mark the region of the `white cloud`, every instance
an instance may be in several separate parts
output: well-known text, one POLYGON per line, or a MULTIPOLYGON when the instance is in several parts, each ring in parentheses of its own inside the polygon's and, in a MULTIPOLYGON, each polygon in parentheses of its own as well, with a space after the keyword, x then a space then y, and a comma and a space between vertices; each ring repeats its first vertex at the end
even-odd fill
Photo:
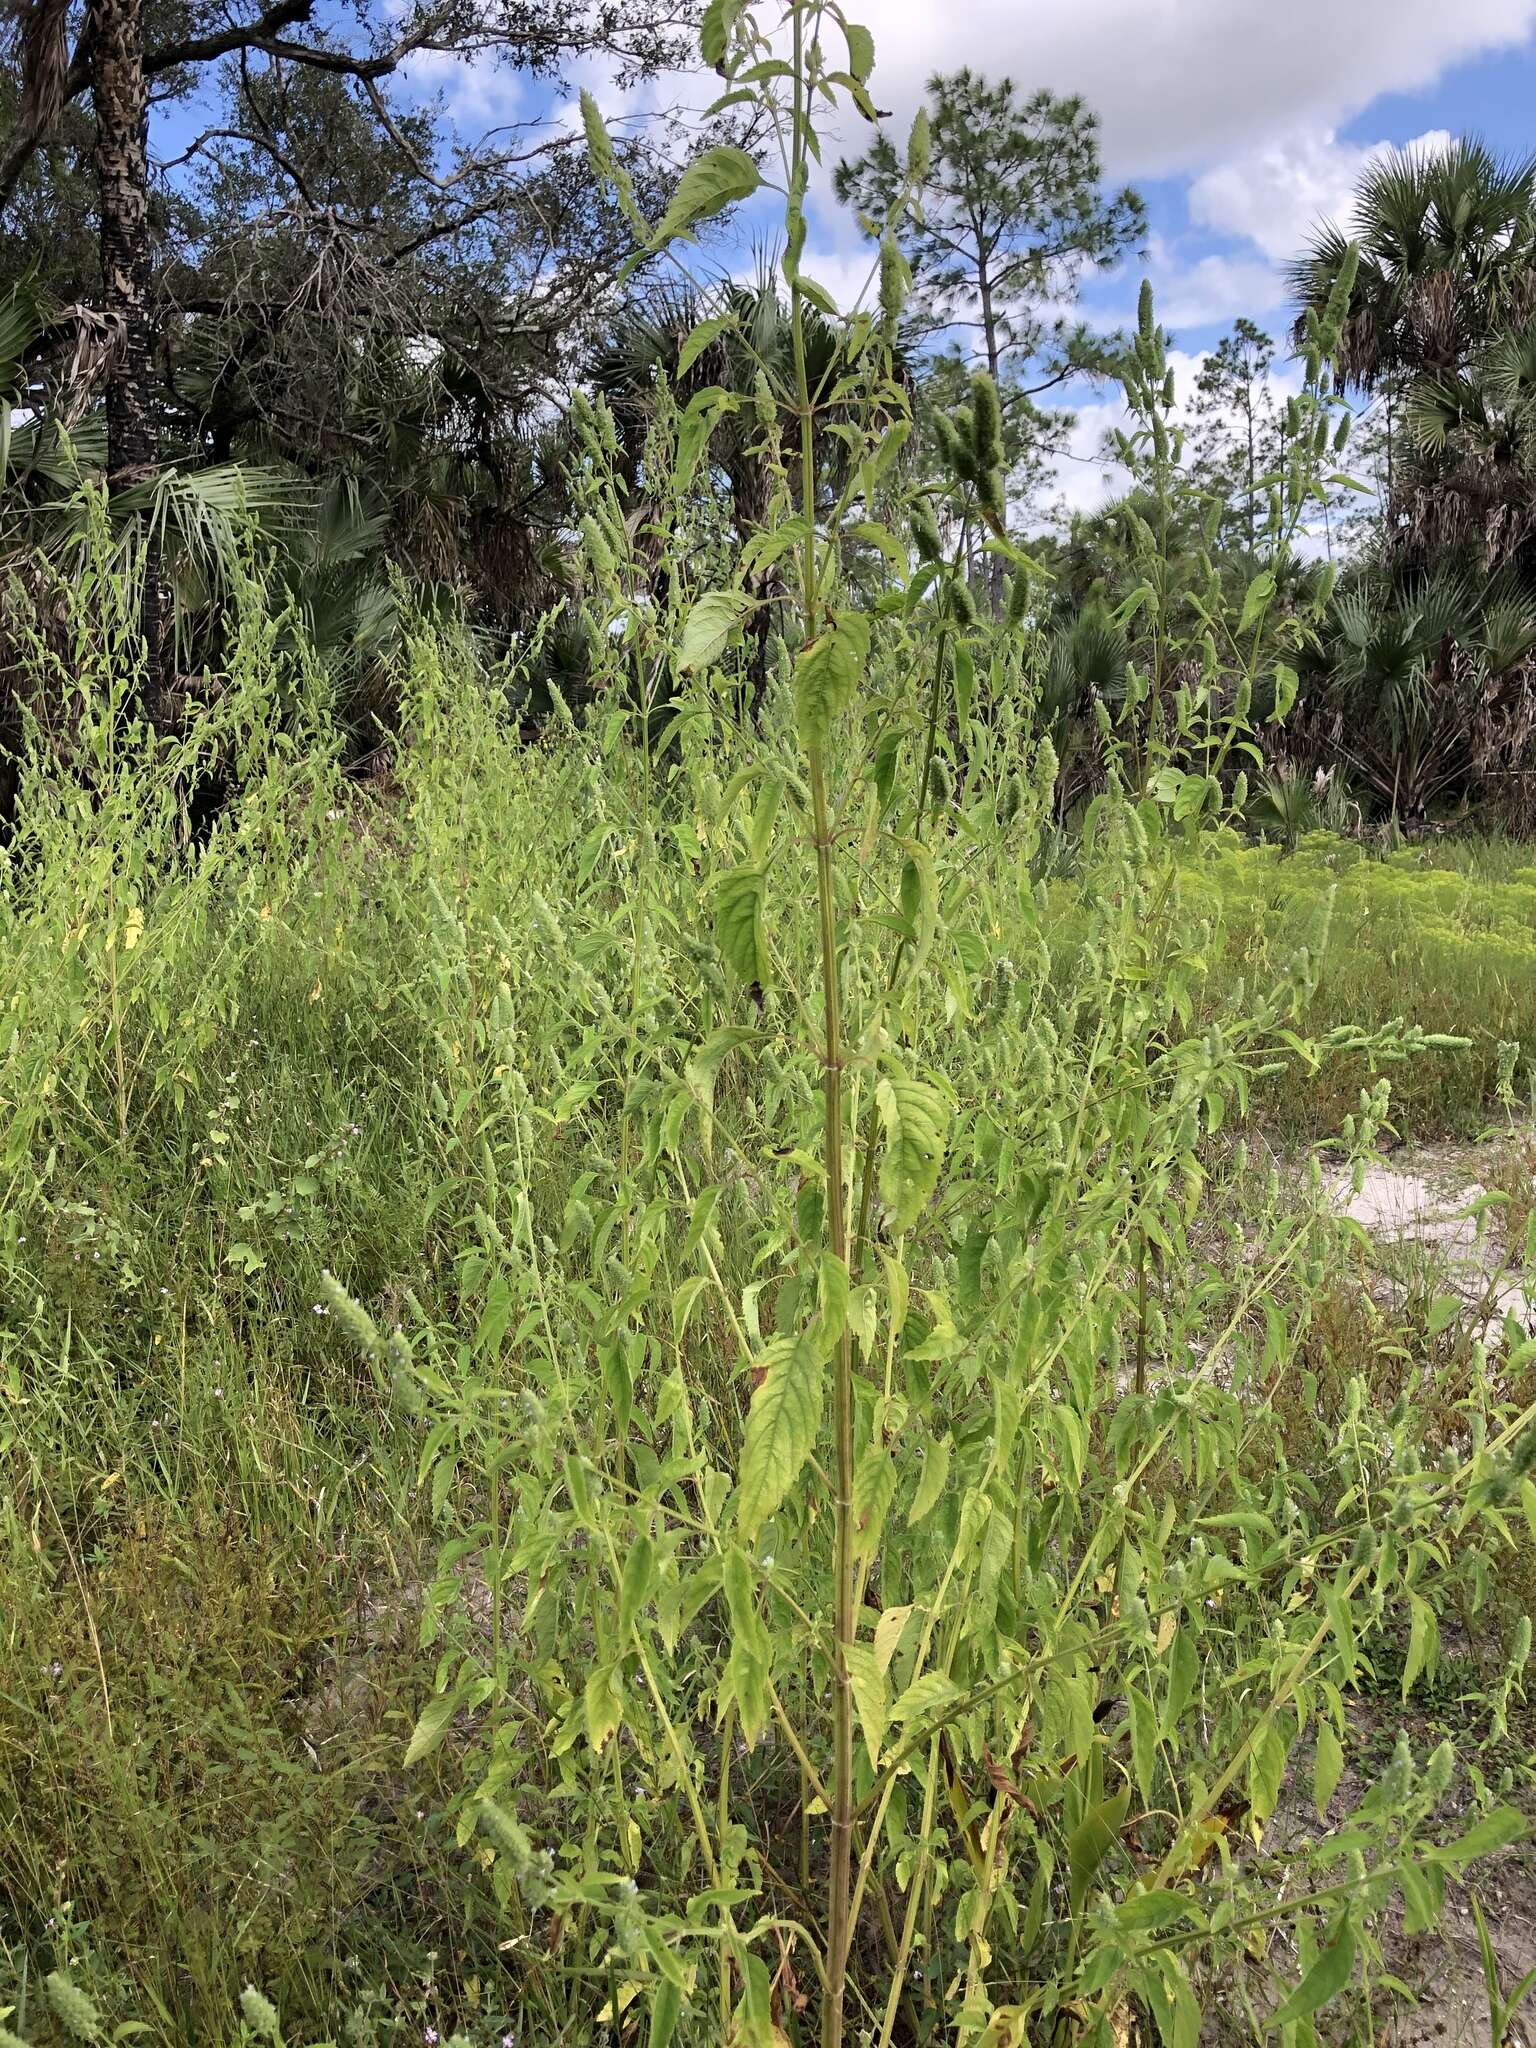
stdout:
MULTIPOLYGON (((1344 0, 1158 0, 1032 0, 975 0, 963 10, 939 0, 884 0, 864 10, 876 40, 875 98, 901 124, 912 117, 928 73, 969 63, 994 77, 1007 72, 1022 87, 1081 93, 1102 117, 1106 159, 1113 176, 1135 178, 1195 171, 1240 149, 1260 148, 1298 130, 1335 128, 1382 93, 1424 89, 1452 65, 1523 42, 1536 30, 1536 0, 1344 0)), ((850 128, 844 146, 861 146, 850 128)))
MULTIPOLYGON (((1356 188, 1365 169, 1391 146, 1384 143, 1360 145, 1340 140, 1333 129, 1301 130, 1265 147, 1243 153, 1195 177, 1188 193, 1191 218, 1206 227, 1247 238, 1272 258, 1284 259, 1302 252, 1319 222, 1332 221, 1348 227, 1356 188)), ((1408 146, 1425 152, 1443 149, 1451 139, 1447 130, 1429 130, 1408 146)))
POLYGON ((1212 253, 1186 265, 1175 264, 1163 281, 1156 263, 1149 265, 1158 317, 1165 326, 1174 330, 1228 323, 1240 314, 1259 319, 1286 301, 1284 278, 1267 263, 1212 253))
POLYGON ((524 82, 517 72, 481 50, 462 55, 451 51, 421 50, 412 54, 401 66, 401 76, 409 91, 424 101, 440 98, 452 121, 465 126, 510 120, 524 105, 524 82))
POLYGON ((1044 494, 1052 502, 1053 520, 1065 528, 1074 514, 1098 511, 1123 492, 1130 479, 1118 462, 1103 453, 1104 439, 1113 427, 1127 428, 1128 420, 1122 399, 1115 397, 1079 406, 1066 446, 1056 460, 1053 477, 1044 494))
POLYGON ((1095 284, 1086 303, 1075 312, 1101 333, 1126 326, 1135 316, 1136 297, 1143 275, 1152 281, 1157 319, 1166 329, 1181 335, 1192 329, 1229 325, 1241 314, 1262 322, 1287 305, 1287 290, 1283 274, 1272 264, 1253 256, 1215 252, 1196 254, 1156 233, 1150 234, 1145 257, 1123 266, 1108 279, 1095 284))

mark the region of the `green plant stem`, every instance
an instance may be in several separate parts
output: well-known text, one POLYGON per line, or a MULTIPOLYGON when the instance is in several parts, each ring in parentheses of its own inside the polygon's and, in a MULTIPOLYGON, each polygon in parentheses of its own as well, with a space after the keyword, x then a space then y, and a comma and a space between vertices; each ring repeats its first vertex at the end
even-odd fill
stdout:
MULTIPOLYGON (((832 1845, 828 1909, 828 1987, 823 2021, 823 2048, 840 2048, 843 2036, 843 2000, 849 1930, 853 1793, 853 1702, 845 1649, 854 1639, 854 1567, 851 1495, 853 1482, 853 1402, 851 1345, 845 1324, 834 1353, 834 1560, 832 1845)), ((821 749, 811 755, 811 784, 817 857, 824 1009, 823 1094, 827 1229, 831 1254, 847 1265, 847 1243, 842 1154, 842 1053, 839 980, 831 852, 821 749)))
MULTIPOLYGON (((834 1485, 833 1760, 831 1775, 831 1854, 828 1887, 826 1982, 822 2030, 823 2048, 842 2048, 851 1889, 853 1806, 853 1699, 845 1652, 854 1639, 854 1572, 851 1498, 853 1478, 853 1404, 851 1343, 845 1323, 834 1352, 834 1485)), ((823 1007, 823 1142, 828 1250, 847 1270, 848 1248, 843 1171, 843 1050, 834 880, 823 746, 807 747, 816 859, 823 1007)), ((814 423, 805 349, 803 293, 797 276, 791 281, 791 331, 799 422, 802 516, 806 525, 803 558, 803 628, 807 641, 812 636, 819 583, 815 515, 814 423)), ((807 162, 804 19, 800 7, 793 9, 793 80, 792 189, 796 191, 807 162)))
MULTIPOLYGON (((914 836, 920 843, 924 838, 930 807, 930 781, 953 622, 946 615, 937 641, 923 756, 918 782, 918 807, 914 836)), ((858 1219, 852 1242, 851 1281, 858 1281, 868 1240, 879 1103, 872 1099, 867 1113, 861 1146, 861 1176, 858 1219)), ((911 942, 902 935, 892 958, 883 997, 887 1002, 898 981, 911 942)), ((951 574, 957 574, 969 524, 962 524, 962 538, 951 566, 951 574)))
MULTIPOLYGON (((733 1699, 727 1706, 722 1722, 720 1741, 720 1764, 717 1809, 718 1846, 717 1857, 720 1870, 725 1870, 725 1845, 730 1812, 731 1748, 735 1725, 735 1703, 733 1699)), ((721 1943, 719 1955, 719 1993, 722 2040, 729 2035, 732 2006, 731 1954, 729 1944, 721 1943)))

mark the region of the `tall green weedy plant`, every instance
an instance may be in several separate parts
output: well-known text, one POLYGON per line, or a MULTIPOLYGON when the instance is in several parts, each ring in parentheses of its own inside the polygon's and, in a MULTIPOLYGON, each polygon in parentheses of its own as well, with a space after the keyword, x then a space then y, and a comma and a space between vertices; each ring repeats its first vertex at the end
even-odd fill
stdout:
MULTIPOLYGON (((645 2014, 649 2040, 955 2042, 1122 2038, 1131 2014, 1193 2048, 1207 1985, 1298 2031, 1373 1962, 1374 1927, 1394 1891, 1430 1926, 1449 1880, 1523 1824, 1497 1802, 1457 1841, 1436 1830, 1455 1758, 1411 1755, 1338 1827, 1350 1689, 1407 1611, 1409 1690, 1437 1654, 1434 1618, 1525 1498, 1534 1417, 1480 1371, 1447 1433, 1429 1394, 1384 1403, 1362 1377, 1301 1457, 1281 1425, 1285 1393, 1336 1243, 1318 1162, 1288 1178, 1255 1169, 1235 1135, 1253 1077, 1328 1054, 1298 1029, 1308 961, 1259 990, 1224 978, 1197 878, 1239 789, 1260 690, 1283 711, 1285 654, 1304 627, 1281 603, 1285 547, 1333 434, 1321 329, 1267 569, 1236 604, 1204 576, 1174 602, 1144 516, 1145 578, 1126 609, 1149 652, 1120 726, 1103 711, 1108 783, 1079 826, 1070 890, 1040 872, 1057 764, 1031 721, 1031 567, 1005 533, 994 394, 983 380, 937 433, 944 474, 902 476, 911 422, 888 352, 904 280, 889 232, 869 281, 877 301, 843 319, 801 264, 817 108, 843 94, 868 114, 872 39, 834 6, 794 0, 777 41, 746 7, 714 0, 704 54, 778 138, 792 362, 788 386, 696 395, 665 444, 695 477, 715 419, 750 411, 769 488, 762 530, 701 553, 680 519, 657 518, 641 573, 600 407, 583 425, 595 628, 621 690, 551 747, 582 825, 520 849, 525 939, 443 897, 435 916, 443 986, 473 1028, 444 1049, 443 1140, 477 1163, 460 1268, 472 1336, 422 1317, 388 1340, 339 1293, 332 1304, 420 1421, 419 1496, 445 1535, 430 1622, 441 1660, 410 1759, 462 1747, 457 1835, 480 1846, 530 2012, 588 2039, 645 2014), (770 566, 784 569, 790 649, 754 723, 744 717, 738 653, 770 566), (1014 570, 1002 617, 979 618, 934 507, 1014 570), (1288 1781, 1309 1765, 1320 1833, 1302 1847, 1271 1835, 1288 1781), (836 352, 812 369, 804 313, 838 320, 836 352)), ((738 150, 706 152, 651 227, 589 102, 588 141, 647 249, 660 254, 762 179, 738 150)), ((1147 302, 1126 383, 1163 494, 1181 490, 1164 343, 1147 302)), ((1339 1031, 1335 1041, 1380 1062, 1415 1050, 1415 1033, 1339 1031)), ((1389 1108, 1378 1081, 1344 1134, 1362 1162, 1389 1108)), ((918 122, 901 205, 921 191, 926 141, 918 122)))

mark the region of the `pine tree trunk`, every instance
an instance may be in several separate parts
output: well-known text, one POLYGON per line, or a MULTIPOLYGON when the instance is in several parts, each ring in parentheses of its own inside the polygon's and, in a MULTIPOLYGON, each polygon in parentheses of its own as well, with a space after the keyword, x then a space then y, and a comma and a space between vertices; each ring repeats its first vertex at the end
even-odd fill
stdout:
MULTIPOLYGON (((106 397, 108 490, 113 496, 153 476, 158 466, 158 439, 153 410, 153 325, 148 208, 147 101, 143 67, 142 0, 94 0, 92 50, 104 311, 117 337, 106 397)), ((143 618, 149 709, 156 716, 164 703, 166 596, 158 550, 150 544, 144 556, 143 618)))

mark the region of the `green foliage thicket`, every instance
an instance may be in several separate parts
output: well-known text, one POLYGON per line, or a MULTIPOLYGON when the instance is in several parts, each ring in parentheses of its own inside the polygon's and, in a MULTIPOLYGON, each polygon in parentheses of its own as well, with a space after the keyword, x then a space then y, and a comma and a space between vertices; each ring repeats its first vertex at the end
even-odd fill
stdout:
MULTIPOLYGON (((1365 1027, 1382 1027, 1398 1016, 1411 1018, 1428 1031, 1459 1035, 1469 1042, 1454 1055, 1405 1062, 1392 1067, 1392 1121, 1402 1135, 1422 1139, 1471 1138, 1499 1122, 1500 1074, 1506 1070, 1518 1108, 1528 1116, 1533 1087, 1532 1050, 1536 1043, 1536 869, 1521 842, 1480 842, 1404 848, 1376 858, 1352 840, 1314 832, 1288 858, 1277 848, 1234 843, 1213 857, 1197 884, 1197 899, 1219 909, 1225 954, 1261 976, 1310 948, 1317 982, 1307 1012, 1315 1028, 1345 1017, 1365 1027)), ((1256 1096, 1255 1112, 1283 1141, 1324 1137, 1349 1111, 1369 1072, 1360 1057, 1345 1055, 1318 1072, 1301 1095, 1288 1083, 1277 1083, 1256 1096)))
MULTIPOLYGON (((798 1044, 818 956, 805 846, 788 836, 773 853, 762 1005, 715 950, 710 905, 761 832, 763 778, 721 772, 748 746, 790 774, 790 705, 749 740, 722 704, 648 757, 626 712, 523 747, 458 648, 416 637, 396 786, 370 795, 340 778, 317 710, 290 741, 273 714, 307 679, 253 602, 223 737, 245 748, 245 793, 206 851, 182 857, 172 745, 108 774, 131 618, 81 688, 96 784, 39 788, 3 894, 6 1123, 4 1953, 29 2040, 52 2038, 40 1979, 57 1967, 158 2038, 235 2039, 235 1997, 256 1978, 299 2038, 415 2039, 422 2027, 600 2039, 606 2000, 654 1997, 656 1923, 691 1992, 678 2038, 719 2039, 709 1905, 670 1927, 683 1887, 709 1891, 678 1761, 619 1641, 605 1535, 656 1572, 634 1626, 698 1786, 711 1855, 733 1858, 744 1933, 822 1872, 826 1836, 771 1701, 815 1713, 819 1631, 806 1619, 825 1562, 816 1489, 790 1492, 750 1543, 712 1548, 696 1525, 728 1518, 753 1359, 775 1361, 819 1286, 815 1073, 798 1044), (398 1399, 374 1340, 325 1275, 410 1339, 398 1399), (744 1652, 728 1621, 726 1559, 750 1565, 744 1652), (473 1829, 489 1793, 507 1820, 488 1874, 473 1829), (727 1670, 738 1693, 724 1730, 696 1717, 727 1670), (642 1533, 632 1500, 693 1503, 642 1533)), ((1271 1637, 1323 1509, 1361 1486, 1357 1451, 1306 1439, 1281 1455, 1298 1534, 1265 1539, 1279 1446, 1257 1389, 1292 1371, 1314 1280, 1335 1267, 1328 1228, 1237 1169, 1161 1152, 1175 1131, 1133 1115, 1149 1026, 1172 1031, 1161 1088, 1222 1083, 1210 1050, 1242 1019, 1220 943, 1253 853, 1154 868, 1127 812, 1072 889, 1031 880, 1045 797, 1032 741, 1006 707, 968 733, 985 755, 932 844, 937 896, 918 922, 898 1041, 949 1114, 946 1178, 906 1236, 881 1224, 849 1301, 868 1451, 888 1440, 893 1489, 859 1609, 888 1674, 912 1667, 925 1580, 959 1540, 962 1474, 994 1466, 999 1427, 1027 1484, 985 1489, 984 1546, 931 1615, 945 1649, 927 1692, 963 1708, 889 1782, 897 1862, 882 1884, 899 1940, 908 1896, 920 1899, 914 2025, 946 2012, 995 1760, 1041 1817, 1011 1804, 996 1909, 1032 1972, 1066 1967, 1053 1882, 1031 1876, 1091 1771, 1111 1803, 1140 1774, 1198 1801, 1199 1754, 1231 1758, 1245 1723, 1219 1672, 1284 1673, 1271 1637), (1039 1656, 1029 1602, 1068 1591, 1057 1557, 1082 1583, 1023 1750, 1005 1659, 1039 1656), (1206 1549, 1169 1641, 1157 1530, 1169 1517, 1206 1549), (1144 1460, 1145 1519, 1123 1564, 1115 1490, 1144 1460), (1142 1572, 1148 1639, 1109 1618, 1116 1576, 1142 1572), (1042 1004, 1058 955, 1071 990, 1042 1004), (1174 1058, 1187 1010, 1206 1021, 1174 1058)), ((1502 1654, 1516 1630, 1481 1542, 1466 1539, 1454 1586, 1429 1573, 1426 1610, 1472 1602, 1502 1654)), ((1082 1930, 1129 1924, 1142 1835, 1111 1840, 1084 1885, 1082 1930)), ((1384 1604, 1320 1670, 1322 1728, 1338 1730, 1348 1667, 1389 1654, 1395 1615, 1384 1604)), ((1189 1887, 1192 1902, 1271 1895, 1274 1855, 1227 1861, 1222 1829, 1189 1887)), ((1360 1383, 1353 1445, 1400 1437, 1408 1467, 1439 1452, 1416 1408, 1389 1422, 1360 1383)), ((859 982, 884 982, 901 877, 889 875, 859 946, 859 982)), ((1512 1420, 1492 1373, 1461 1380, 1458 1410, 1491 1445, 1512 1420)), ((883 1756, 911 1743, 918 1701, 870 1695, 883 1756)), ((887 1984, 876 1903, 856 1956, 866 1997, 887 1984)), ((1275 1750, 1239 1802, 1272 1797, 1275 1750)), ((815 1979, 785 1928, 794 1984, 815 1979)))
MULTIPOLYGON (((1347 1259, 1317 1158, 1259 1169, 1245 1127, 1262 1090, 1358 1062, 1342 1143, 1356 1175, 1391 1110, 1390 1075, 1461 1051, 1411 1018, 1328 1015, 1316 958, 1246 941, 1269 917, 1263 858, 1232 854, 1233 787, 1255 761, 1254 699, 1283 715, 1305 618, 1275 604, 1336 409, 1325 366, 1348 283, 1319 316, 1254 575, 1236 602, 1200 559, 1170 603, 1159 536, 1180 466, 1165 341, 1145 296, 1126 379, 1144 488, 1123 696, 1094 708, 1106 785, 1070 829, 1059 823, 1029 561, 1007 537, 997 394, 983 378, 945 418, 936 473, 902 476, 911 401, 892 364, 900 268, 811 382, 805 315, 825 297, 799 267, 818 101, 868 98, 872 40, 835 7, 794 0, 788 59, 743 6, 714 0, 703 49, 780 136, 793 397, 719 390, 704 416, 661 412, 644 461, 650 503, 682 498, 718 419, 757 434, 766 503, 744 545, 651 519, 630 494, 611 413, 577 406, 579 506, 596 684, 592 706, 524 746, 509 715, 522 683, 423 618, 398 664, 403 733, 389 786, 347 784, 306 638, 252 574, 233 593, 229 672, 180 737, 138 718, 136 613, 102 521, 69 607, 70 657, 31 649, 70 745, 38 739, 0 892, 1 1607, 0 2022, 19 2038, 803 2044, 1199 2041, 1204 2010, 1308 2048, 1328 2006, 1388 1999, 1387 1924, 1431 1931, 1476 1861, 1526 1834, 1503 1744, 1520 1709, 1531 1622, 1503 1569, 1536 1531, 1534 1348, 1515 1324, 1481 1335, 1437 1305, 1391 1383, 1333 1349, 1326 1409, 1308 1348, 1347 1259), (1476 1629, 1475 1701, 1460 1749, 1404 1726, 1387 1769, 1358 1797, 1344 1777, 1352 1697, 1390 1673, 1405 1702, 1439 1674, 1450 1620, 1476 1629), (997 619, 979 617, 952 534, 973 530, 1010 579, 997 619), (205 843, 189 830, 189 792, 216 761, 237 794, 205 843), (743 661, 770 567, 787 636, 743 661), (823 406, 847 450, 829 500, 815 454, 823 406)), ((589 146, 647 251, 697 227, 759 176, 734 150, 701 157, 653 230, 587 106, 589 146)), ((921 188, 927 140, 918 123, 896 207, 921 188)))

